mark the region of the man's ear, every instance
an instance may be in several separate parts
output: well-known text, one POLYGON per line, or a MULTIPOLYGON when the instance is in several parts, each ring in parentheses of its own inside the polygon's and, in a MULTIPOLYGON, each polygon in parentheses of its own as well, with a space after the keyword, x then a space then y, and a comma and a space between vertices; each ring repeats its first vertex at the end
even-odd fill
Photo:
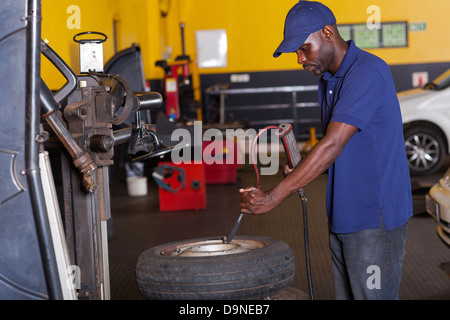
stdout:
POLYGON ((327 41, 331 41, 334 37, 335 34, 334 33, 333 27, 329 25, 325 25, 321 31, 321 35, 323 39, 327 41))

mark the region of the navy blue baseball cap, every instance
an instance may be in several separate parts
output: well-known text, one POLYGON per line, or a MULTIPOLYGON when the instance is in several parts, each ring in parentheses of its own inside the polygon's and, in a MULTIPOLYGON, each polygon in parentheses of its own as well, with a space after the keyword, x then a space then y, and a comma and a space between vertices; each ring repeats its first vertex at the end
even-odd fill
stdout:
POLYGON ((284 32, 284 38, 283 40, 273 55, 276 59, 278 57, 283 53, 291 53, 299 49, 309 36, 311 34, 321 29, 327 25, 333 25, 337 23, 334 15, 331 10, 320 2, 312 1, 303 1, 301 0, 291 8, 286 17, 284 32))

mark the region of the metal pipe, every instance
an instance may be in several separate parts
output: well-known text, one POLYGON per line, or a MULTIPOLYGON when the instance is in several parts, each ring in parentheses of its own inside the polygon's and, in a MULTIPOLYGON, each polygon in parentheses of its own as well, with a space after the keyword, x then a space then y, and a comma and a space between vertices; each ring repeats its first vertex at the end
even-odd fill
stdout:
MULTIPOLYGON (((114 146, 115 146, 129 142, 132 134, 132 127, 125 127, 127 128, 118 129, 113 131, 114 146)), ((145 129, 149 132, 150 131, 154 130, 154 125, 148 124, 144 124, 145 129)), ((160 141, 159 137, 157 140, 160 141)))
POLYGON ((128 127, 126 128, 116 130, 113 132, 114 144, 115 146, 128 142, 130 139, 132 131, 132 127, 128 127))
POLYGON ((288 93, 293 92, 302 92, 317 91, 318 87, 317 85, 306 85, 304 86, 288 86, 272 87, 250 88, 223 89, 221 89, 216 86, 211 87, 206 90, 206 94, 212 95, 227 94, 248 94, 267 93, 284 92, 288 93))
POLYGON ((39 143, 35 140, 39 133, 40 115, 40 72, 41 66, 40 62, 41 26, 41 2, 38 0, 27 0, 26 55, 26 68, 27 72, 26 87, 25 156, 25 168, 37 234, 38 243, 42 260, 43 268, 49 299, 62 299, 62 295, 61 284, 59 280, 56 258, 48 219, 39 167, 39 143))
POLYGON ((113 19, 113 35, 114 53, 116 54, 118 52, 117 39, 117 25, 118 21, 117 19, 113 19))
POLYGON ((75 166, 83 176, 83 186, 88 192, 93 193, 98 189, 98 185, 94 182, 93 176, 97 168, 90 155, 81 148, 73 138, 70 133, 64 125, 62 121, 59 117, 59 112, 53 112, 45 117, 50 126, 58 137, 66 149, 72 157, 74 161, 73 162, 75 166))
POLYGON ((186 56, 185 43, 185 38, 184 29, 185 25, 184 23, 180 23, 181 38, 182 50, 182 56, 184 57, 186 56))
POLYGON ((139 107, 135 110, 132 111, 152 110, 155 110, 159 108, 162 104, 163 103, 163 99, 161 94, 157 92, 134 92, 134 94, 137 98, 139 102, 139 107))
POLYGON ((92 193, 96 191, 98 187, 92 178, 97 168, 95 164, 88 153, 84 151, 81 147, 74 139, 66 127, 63 121, 60 117, 60 113, 58 109, 58 105, 54 99, 49 89, 42 79, 40 79, 40 101, 42 118, 47 120, 48 123, 60 140, 73 159, 74 160, 74 164, 83 176, 83 184, 86 190, 92 193))

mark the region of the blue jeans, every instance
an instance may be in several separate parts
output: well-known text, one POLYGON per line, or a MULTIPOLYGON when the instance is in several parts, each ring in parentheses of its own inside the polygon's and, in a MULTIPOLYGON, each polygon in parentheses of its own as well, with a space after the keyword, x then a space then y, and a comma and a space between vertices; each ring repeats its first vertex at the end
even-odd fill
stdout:
POLYGON ((335 294, 337 300, 350 299, 361 300, 365 299, 370 300, 395 300, 399 299, 399 289, 402 270, 402 262, 404 257, 407 229, 407 224, 386 232, 384 225, 382 220, 381 228, 364 230, 359 232, 343 234, 337 234, 330 232, 330 247, 332 256, 333 268, 335 283, 335 294))

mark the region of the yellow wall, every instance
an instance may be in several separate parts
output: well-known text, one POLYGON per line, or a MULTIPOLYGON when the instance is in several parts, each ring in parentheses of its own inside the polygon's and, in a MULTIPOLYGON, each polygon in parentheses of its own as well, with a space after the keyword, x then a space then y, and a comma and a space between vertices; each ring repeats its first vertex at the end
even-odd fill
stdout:
MULTIPOLYGON (((158 38, 160 38, 157 1, 131 0, 42 0, 42 38, 48 40, 50 45, 69 65, 78 75, 79 71, 79 45, 73 41, 73 36, 81 32, 90 31, 97 31, 107 34, 108 40, 103 45, 105 64, 114 54, 113 20, 117 20, 117 51, 125 49, 138 42, 144 55, 144 66, 146 74, 150 73, 150 62, 156 57, 161 55, 158 38), (67 9, 72 5, 77 5, 80 9, 80 29, 69 29, 73 16, 73 12, 67 13, 67 9)), ((42 63, 42 76, 51 89, 57 89, 64 83, 64 79, 44 57, 42 63)))
MULTIPOLYGON (((282 56, 276 60, 271 55, 281 41, 285 16, 288 11, 298 0, 269 1, 255 0, 232 0, 222 1, 200 0, 171 1, 179 4, 179 16, 186 21, 187 26, 188 52, 195 52, 195 30, 222 28, 227 29, 228 43, 228 69, 202 69, 202 73, 260 71, 287 69, 295 69, 295 58, 288 54, 282 56)), ((427 27, 425 31, 409 32, 409 46, 405 48, 389 48, 368 50, 384 59, 390 64, 411 64, 450 61, 449 55, 450 49, 450 33, 441 31, 449 28, 450 0, 433 0, 425 7, 423 1, 399 0, 394 1, 390 0, 322 0, 334 12, 339 24, 358 23, 365 23, 370 16, 366 11, 369 6, 375 4, 379 6, 381 11, 381 22, 406 21, 410 23, 425 22, 427 27)))
POLYGON ((362 0, 354 1, 350 0, 338 1, 333 1, 327 0, 322 2, 329 6, 335 13, 338 23, 356 23, 365 22, 369 16, 366 12, 367 7, 373 4, 379 5, 381 12, 381 22, 402 21, 406 21, 409 23, 415 23, 426 22, 427 29, 423 31, 409 32, 409 46, 405 48, 389 48, 368 50, 384 59, 389 64, 413 64, 422 63, 445 62, 450 61, 449 55, 450 45, 450 34, 441 31, 450 28, 450 22, 448 18, 450 11, 450 1, 446 0, 419 1, 417 0, 379 0, 375 1, 371 0, 362 0))
MULTIPOLYGON (((75 34, 84 31, 102 31, 110 37, 104 45, 104 63, 114 55, 113 36, 113 19, 118 20, 117 28, 118 50, 124 49, 137 42, 142 48, 146 78, 155 79, 164 77, 162 69, 154 66, 155 61, 166 58, 170 52, 172 58, 182 54, 179 22, 185 22, 186 53, 195 61, 196 57, 195 30, 226 29, 228 41, 228 64, 227 68, 201 69, 199 73, 217 73, 285 70, 296 68, 294 56, 286 54, 277 59, 272 58, 273 52, 282 39, 284 20, 286 13, 298 0, 271 1, 267 0, 77 0, 42 0, 42 37, 48 39, 53 49, 78 73, 78 45, 71 40, 75 34), (81 10, 81 29, 68 30, 67 21, 72 14, 65 12, 72 3, 78 5, 81 10), (160 11, 169 8, 167 17, 161 17, 160 11)), ((384 59, 390 64, 407 64, 441 62, 449 62, 450 34, 445 31, 449 28, 450 0, 433 0, 425 9, 423 1, 393 0, 323 0, 335 13, 338 23, 364 23, 370 15, 366 12, 368 6, 375 3, 381 8, 381 22, 404 21, 411 23, 426 22, 427 30, 409 33, 409 46, 405 48, 390 48, 369 50, 384 59)), ((43 77, 52 89, 58 88, 62 82, 62 78, 44 60, 42 69, 43 77)))

